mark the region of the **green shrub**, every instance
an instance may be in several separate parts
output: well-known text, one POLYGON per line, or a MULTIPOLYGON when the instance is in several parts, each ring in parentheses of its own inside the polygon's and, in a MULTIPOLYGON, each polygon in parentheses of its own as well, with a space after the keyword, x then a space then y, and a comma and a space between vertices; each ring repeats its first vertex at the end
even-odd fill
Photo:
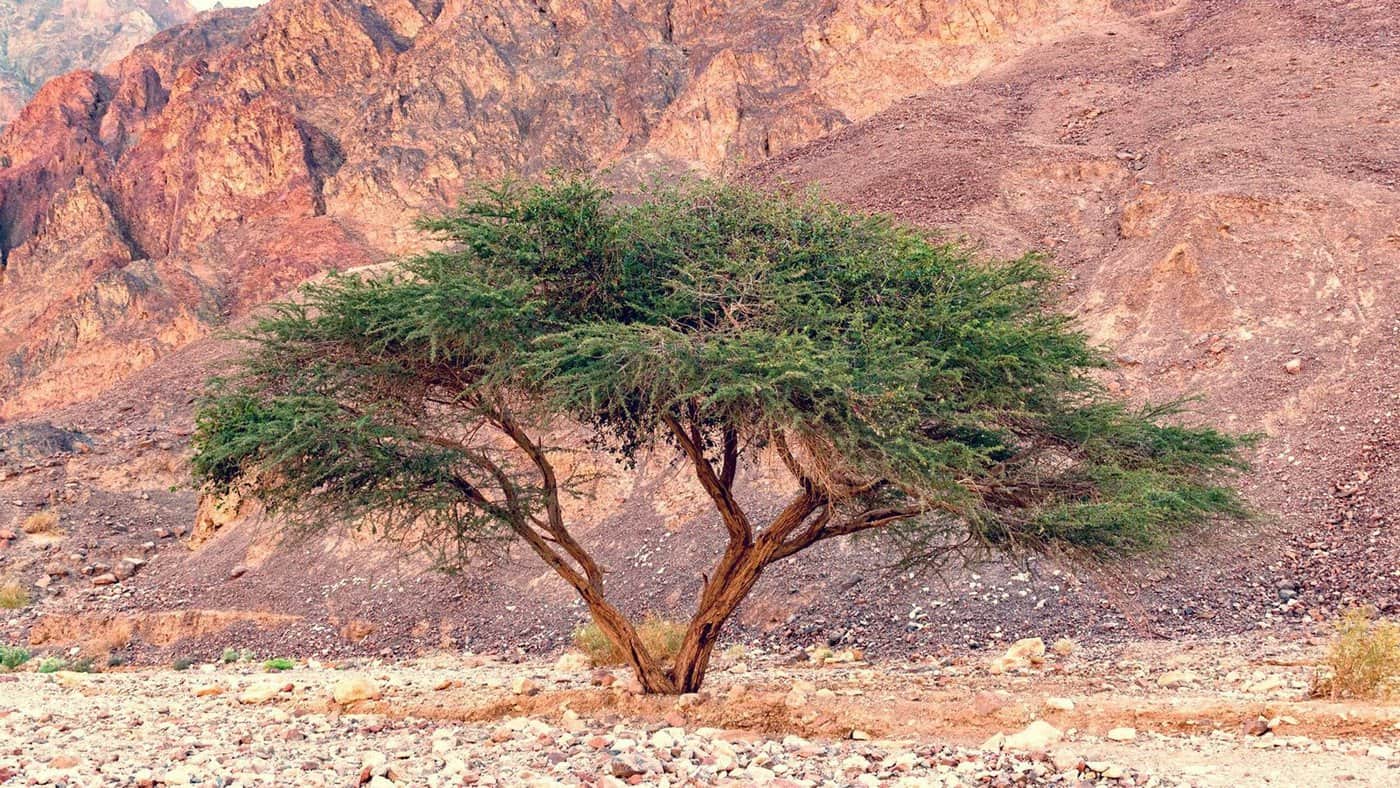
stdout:
POLYGON ((28 589, 18 580, 11 578, 0 578, 0 609, 8 609, 13 610, 22 609, 28 606, 31 600, 28 589))
MULTIPOLYGON (((659 662, 671 662, 679 651, 686 629, 684 623, 649 615, 638 627, 638 633, 648 653, 659 662)), ((627 663, 626 657, 608 638, 596 623, 591 622, 574 632, 574 643, 596 665, 615 665, 627 663)))
POLYGON ((175 660, 172 664, 173 669, 176 671, 184 671, 189 669, 194 663, 193 659, 183 657, 175 660))
POLYGON ((264 670, 270 672, 278 672, 292 669, 296 667, 295 661, 287 658, 272 658, 263 663, 264 670))
POLYGON ((239 657, 239 652, 232 648, 226 648, 222 653, 219 660, 224 664, 231 664, 238 661, 239 657))
POLYGON ((28 650, 17 646, 0 646, 0 666, 9 669, 15 669, 29 661, 31 655, 28 650))
POLYGON ((37 669, 38 673, 49 674, 59 672, 90 673, 94 672, 94 663, 92 658, 86 657, 72 660, 68 660, 57 657, 47 657, 40 662, 37 669))
POLYGON ((1313 695, 1334 698, 1385 698, 1400 691, 1400 624, 1374 619, 1371 611, 1363 608, 1353 608, 1343 615, 1337 625, 1337 632, 1331 648, 1313 685, 1313 695))

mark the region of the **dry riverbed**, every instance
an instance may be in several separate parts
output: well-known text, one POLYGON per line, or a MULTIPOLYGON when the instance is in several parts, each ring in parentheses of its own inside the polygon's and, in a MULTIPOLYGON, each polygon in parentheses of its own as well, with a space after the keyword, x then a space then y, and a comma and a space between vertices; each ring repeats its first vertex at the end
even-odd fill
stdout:
POLYGON ((679 698, 637 697, 622 671, 594 671, 577 658, 515 664, 483 656, 444 655, 406 663, 302 663, 294 670, 269 674, 258 664, 198 665, 184 671, 144 669, 93 674, 18 672, 0 676, 0 785, 425 785, 1035 785, 1400 785, 1400 704, 1330 702, 1306 697, 1318 644, 1213 641, 1193 644, 1142 643, 1098 653, 1047 654, 1037 665, 1011 664, 997 674, 978 656, 867 664, 848 652, 820 664, 786 655, 732 654, 719 660, 704 694, 679 698))

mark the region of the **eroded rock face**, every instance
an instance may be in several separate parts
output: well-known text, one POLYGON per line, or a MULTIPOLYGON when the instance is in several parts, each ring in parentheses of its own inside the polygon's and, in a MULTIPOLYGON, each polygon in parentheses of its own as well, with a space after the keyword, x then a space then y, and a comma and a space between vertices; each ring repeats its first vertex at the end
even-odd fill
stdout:
POLYGON ((103 68, 117 61, 162 29, 192 19, 195 10, 183 0, 0 0, 0 127, 12 120, 39 86, 54 77, 77 68, 103 68))
POLYGON ((7 418, 94 395, 127 374, 321 270, 366 264, 421 243, 410 224, 419 214, 453 202, 474 180, 558 168, 611 171, 621 180, 649 173, 738 168, 866 117, 910 93, 966 78, 1032 44, 1056 38, 1115 14, 1106 1, 1022 0, 923 3, 682 0, 673 3, 422 0, 284 0, 259 10, 219 11, 167 32, 101 72, 76 72, 48 84, 0 137, 0 356, 0 417, 7 418))

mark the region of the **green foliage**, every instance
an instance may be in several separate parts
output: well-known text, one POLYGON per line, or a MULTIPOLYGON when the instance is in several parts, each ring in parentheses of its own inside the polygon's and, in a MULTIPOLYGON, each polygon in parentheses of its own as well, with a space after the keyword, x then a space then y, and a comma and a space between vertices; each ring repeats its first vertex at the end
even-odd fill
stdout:
POLYGON ((1354 608, 1345 613, 1337 624, 1337 632, 1320 674, 1313 687, 1314 694, 1334 698, 1384 698, 1400 692, 1400 623, 1374 619, 1371 610, 1354 608))
POLYGON ((31 656, 30 652, 26 648, 15 646, 0 646, 0 666, 12 670, 19 667, 28 662, 31 656))
MULTIPOLYGON (((683 623, 652 615, 643 620, 636 629, 648 653, 658 661, 668 662, 674 659, 681 647, 686 628, 683 623)), ((591 622, 575 630, 573 638, 575 646, 587 656, 594 665, 621 665, 627 662, 625 654, 617 644, 613 643, 597 624, 591 622)))
POLYGON ((172 664, 172 669, 176 671, 185 671, 192 667, 195 661, 191 658, 186 657, 182 657, 174 660, 172 664))
POLYGON ((219 660, 224 664, 231 664, 242 661, 246 662, 254 660, 254 655, 250 650, 242 649, 243 650, 227 647, 221 654, 219 660))
POLYGON ((268 672, 278 672, 295 669, 296 665, 294 660, 287 658, 273 658, 263 662, 263 669, 268 672))
POLYGON ((59 672, 90 673, 94 672, 95 668, 93 659, 88 657, 73 659, 65 659, 57 657, 46 657, 38 664, 37 673, 48 674, 59 672))
POLYGON ((434 548, 448 568, 468 560, 466 548, 522 533, 552 499, 550 481, 501 447, 500 437, 521 425, 541 435, 558 423, 584 424, 593 443, 633 463, 644 449, 681 445, 675 424, 687 424, 703 454, 717 461, 730 444, 739 463, 772 446, 786 454, 809 489, 856 524, 830 535, 886 525, 916 561, 937 560, 954 544, 1041 548, 1057 545, 1109 555, 1154 546, 1186 527, 1247 513, 1225 478, 1244 467, 1240 439, 1206 428, 1183 426, 1179 405, 1133 408, 1110 399, 1093 381, 1104 359, 1053 305, 1055 273, 1034 256, 1006 261, 808 196, 782 196, 708 182, 658 190, 637 201, 618 201, 590 180, 498 186, 423 226, 446 242, 447 251, 415 257, 388 274, 335 277, 306 289, 299 303, 279 305, 249 333, 250 349, 231 378, 215 383, 198 416, 196 478, 220 490, 250 478, 270 507, 308 525, 350 521, 434 548))

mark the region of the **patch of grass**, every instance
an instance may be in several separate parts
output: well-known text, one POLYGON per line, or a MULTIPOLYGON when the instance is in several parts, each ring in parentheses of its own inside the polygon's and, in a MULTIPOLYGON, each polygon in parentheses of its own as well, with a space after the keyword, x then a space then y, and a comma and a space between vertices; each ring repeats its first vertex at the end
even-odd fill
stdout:
POLYGON ((1344 614, 1337 625, 1337 632, 1331 648, 1313 684, 1313 695, 1333 698, 1382 699, 1400 693, 1400 624, 1376 618, 1369 609, 1353 608, 1344 614))
POLYGON ((60 518, 58 512, 51 510, 44 510, 30 515, 22 522, 21 529, 27 534, 53 533, 57 531, 60 518))
POLYGON ((172 668, 176 671, 185 671, 194 665, 194 659, 182 657, 175 660, 172 664, 172 668))
POLYGON ((18 610, 27 607, 31 601, 30 593, 25 585, 14 578, 5 577, 0 579, 0 609, 18 610))
POLYGON ((44 674, 55 673, 64 669, 64 661, 55 657, 48 657, 40 662, 37 671, 44 674))
POLYGON ((735 662, 742 661, 747 658, 748 654, 747 647, 743 644, 734 644, 727 647, 722 653, 722 657, 729 662, 735 662))
MULTIPOLYGON (((662 663, 673 661, 680 648, 686 629, 685 624, 655 616, 648 616, 638 627, 638 633, 648 653, 662 663)), ((574 632, 574 643, 596 665, 617 665, 626 663, 624 654, 608 638, 596 623, 591 622, 574 632)))
POLYGON ((8 609, 15 610, 27 607, 31 601, 31 596, 26 586, 18 580, 10 577, 0 578, 0 609, 8 609))
POLYGON ((219 660, 224 664, 231 664, 237 662, 239 658, 239 652, 232 648, 226 648, 222 653, 219 660))
POLYGON ((29 661, 31 656, 29 651, 23 647, 13 646, 0 646, 0 666, 12 670, 19 667, 29 661))
POLYGON ((294 660, 287 658, 274 658, 268 660, 263 663, 263 670, 270 672, 277 672, 294 669, 297 666, 294 660))

